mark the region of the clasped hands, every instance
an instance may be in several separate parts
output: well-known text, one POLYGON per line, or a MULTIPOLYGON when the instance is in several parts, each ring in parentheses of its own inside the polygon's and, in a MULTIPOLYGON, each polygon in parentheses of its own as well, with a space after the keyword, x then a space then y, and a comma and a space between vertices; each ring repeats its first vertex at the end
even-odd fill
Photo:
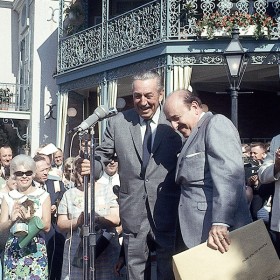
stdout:
POLYGON ((229 246, 231 242, 229 236, 228 226, 218 225, 213 225, 211 228, 207 242, 207 246, 211 248, 211 249, 218 250, 222 253, 224 253, 228 251, 229 250, 229 246))
POLYGON ((15 202, 13 208, 11 215, 11 221, 14 222, 18 221, 19 220, 26 222, 30 220, 32 217, 31 212, 31 208, 28 206, 27 208, 20 204, 21 203, 15 202))
POLYGON ((255 174, 255 175, 250 176, 247 181, 247 185, 255 188, 259 185, 259 179, 258 175, 255 174))

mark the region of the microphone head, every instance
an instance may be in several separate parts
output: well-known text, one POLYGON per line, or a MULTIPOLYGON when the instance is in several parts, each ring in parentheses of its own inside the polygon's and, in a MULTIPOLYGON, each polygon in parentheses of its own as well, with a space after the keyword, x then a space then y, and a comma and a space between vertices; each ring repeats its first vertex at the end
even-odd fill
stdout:
POLYGON ((101 105, 97 107, 94 112, 99 118, 100 119, 102 119, 106 117, 109 113, 110 112, 107 106, 103 105, 101 105))

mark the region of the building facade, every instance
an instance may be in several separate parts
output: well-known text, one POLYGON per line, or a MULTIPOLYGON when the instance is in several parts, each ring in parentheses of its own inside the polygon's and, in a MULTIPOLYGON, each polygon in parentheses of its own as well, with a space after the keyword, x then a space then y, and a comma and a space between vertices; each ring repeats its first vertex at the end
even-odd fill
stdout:
MULTIPOLYGON (((168 95, 172 90, 191 87, 200 97, 210 110, 230 116, 230 96, 228 92, 229 84, 225 67, 224 52, 231 39, 231 32, 233 25, 237 25, 240 33, 240 41, 248 57, 248 65, 241 84, 239 99, 240 104, 239 119, 239 129, 242 139, 250 141, 254 139, 269 139, 280 130, 276 123, 268 122, 268 112, 273 108, 271 116, 280 109, 279 66, 280 43, 280 1, 276 0, 238 1, 220 0, 187 0, 123 1, 97 0, 93 1, 79 0, 70 2, 60 0, 60 17, 58 59, 56 79, 59 89, 57 144, 68 148, 71 135, 66 135, 67 129, 76 125, 91 113, 98 105, 103 104, 113 107, 127 108, 131 106, 130 81, 131 75, 141 70, 155 69, 163 75, 165 82, 165 91, 168 95), (75 119, 66 114, 69 108, 75 108, 77 113, 75 119), (264 125, 258 125, 262 122, 271 125, 269 129, 264 125), (257 111, 252 109, 258 105, 257 111), (262 118, 265 111, 266 119, 262 118), (266 103, 271 105, 265 107, 266 103)), ((103 120, 94 131, 99 142, 106 124, 103 120)))
MULTIPOLYGON (((253 1, 135 1, 83 0, 75 1, 53 0, 43 1, 21 0, 0 1, 0 11, 2 22, 0 33, 5 44, 0 45, 2 55, 0 59, 3 66, 0 76, 0 142, 10 141, 15 151, 33 153, 38 146, 45 143, 56 142, 58 146, 64 147, 65 141, 69 147, 70 136, 66 135, 67 130, 76 125, 91 113, 97 105, 104 104, 113 107, 120 103, 127 108, 131 106, 130 85, 130 78, 132 74, 144 69, 157 69, 164 75, 166 86, 166 94, 177 88, 187 88, 190 84, 211 110, 229 115, 230 107, 230 98, 228 94, 217 95, 227 91, 228 83, 222 54, 230 39, 230 33, 218 28, 211 31, 211 21, 200 21, 205 16, 217 20, 222 16, 231 15, 238 12, 247 16, 256 14, 266 18, 271 17, 274 24, 257 36, 245 28, 245 33, 240 35, 240 41, 251 58, 241 85, 241 91, 255 94, 240 95, 240 132, 243 139, 260 138, 268 138, 277 133, 277 129, 265 127, 261 132, 251 133, 248 129, 264 119, 253 121, 264 109, 248 110, 257 99, 262 106, 263 97, 273 104, 272 108, 266 107, 267 111, 277 112, 280 92, 279 85, 279 0, 253 1), (77 111, 76 117, 72 119, 69 108, 77 111), (201 29, 202 23, 208 26, 201 29)), ((95 137, 99 139, 105 126, 104 121, 97 130, 95 137)))
POLYGON ((39 146, 45 143, 55 143, 56 139, 56 112, 58 87, 53 76, 56 70, 59 12, 59 1, 53 0, 36 1, 34 0, 8 0, 4 1, 0 1, 0 12, 1 22, 0 29, 1 39, 0 50, 1 54, 0 59, 1 70, 0 75, 0 143, 7 142, 13 147, 15 154, 24 153, 33 154, 39 146))

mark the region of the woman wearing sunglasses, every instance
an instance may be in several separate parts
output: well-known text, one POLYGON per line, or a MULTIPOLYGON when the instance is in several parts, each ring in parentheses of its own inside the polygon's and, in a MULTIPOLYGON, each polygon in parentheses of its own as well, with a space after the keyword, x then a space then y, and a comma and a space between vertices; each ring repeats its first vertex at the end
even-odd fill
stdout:
POLYGON ((41 229, 46 232, 50 230, 51 216, 51 206, 49 194, 41 188, 35 187, 32 183, 36 166, 34 161, 30 156, 24 155, 18 155, 12 159, 10 166, 11 177, 15 179, 17 186, 17 190, 13 190, 4 195, 1 207, 0 230, 0 234, 10 231, 10 235, 6 244, 4 254, 3 279, 48 279, 47 254, 45 240, 38 234, 33 233, 34 228, 36 233, 41 229), (40 221, 35 224, 34 221, 40 221))

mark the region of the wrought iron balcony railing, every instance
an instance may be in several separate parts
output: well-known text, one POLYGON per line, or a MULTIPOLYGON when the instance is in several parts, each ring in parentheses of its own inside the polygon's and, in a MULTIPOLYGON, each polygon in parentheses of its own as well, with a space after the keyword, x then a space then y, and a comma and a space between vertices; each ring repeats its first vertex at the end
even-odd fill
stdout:
POLYGON ((22 111, 30 111, 29 101, 30 99, 30 87, 27 85, 18 84, 6 83, 0 83, 0 110, 22 111))
MULTIPOLYGON (((260 28, 262 23, 257 21, 258 17, 265 21, 271 15, 273 26, 269 26, 269 34, 268 39, 280 39, 280 0, 266 1, 268 0, 241 0, 237 1, 223 0, 219 1, 211 0, 155 0, 134 10, 108 20, 104 14, 101 24, 92 27, 70 36, 60 39, 59 43, 58 62, 58 74, 83 66, 90 64, 94 64, 133 51, 138 50, 170 40, 207 40, 210 36, 205 39, 201 38, 201 24, 208 20, 210 28, 214 25, 218 14, 221 20, 226 19, 228 24, 230 21, 229 16, 237 13, 244 16, 246 22, 246 15, 252 18, 257 18, 252 24, 258 24, 260 28)), ((218 23, 217 29, 222 29, 221 23, 218 23)), ((230 35, 229 28, 226 33, 230 35)), ((242 21, 237 23, 242 25, 242 21)))

